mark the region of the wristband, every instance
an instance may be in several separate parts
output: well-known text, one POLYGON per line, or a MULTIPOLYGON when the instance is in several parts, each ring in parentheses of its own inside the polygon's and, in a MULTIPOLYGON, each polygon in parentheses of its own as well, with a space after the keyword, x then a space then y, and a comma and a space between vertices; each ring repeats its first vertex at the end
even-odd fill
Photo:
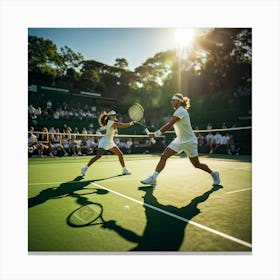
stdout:
POLYGON ((162 135, 162 132, 159 130, 158 130, 154 133, 157 138, 159 136, 162 135))

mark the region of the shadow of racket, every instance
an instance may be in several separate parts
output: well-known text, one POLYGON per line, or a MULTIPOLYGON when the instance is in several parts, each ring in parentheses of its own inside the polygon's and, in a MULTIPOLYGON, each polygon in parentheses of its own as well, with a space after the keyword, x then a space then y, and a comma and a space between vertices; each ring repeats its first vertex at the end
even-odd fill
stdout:
POLYGON ((106 223, 102 216, 103 212, 103 207, 101 204, 92 202, 82 206, 74 210, 67 218, 67 224, 73 227, 81 227, 85 226, 102 224, 106 223))

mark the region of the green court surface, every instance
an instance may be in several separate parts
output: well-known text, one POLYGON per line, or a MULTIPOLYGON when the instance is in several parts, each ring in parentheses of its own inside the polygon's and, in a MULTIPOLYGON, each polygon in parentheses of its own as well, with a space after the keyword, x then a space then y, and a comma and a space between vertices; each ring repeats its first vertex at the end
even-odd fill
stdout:
POLYGON ((126 165, 133 174, 124 176, 120 175, 122 170, 116 156, 106 155, 90 167, 85 177, 80 176, 80 171, 90 158, 86 156, 76 157, 46 158, 28 158, 28 246, 29 252, 128 252, 132 251, 157 252, 245 252, 250 253, 252 249, 252 165, 250 156, 201 156, 200 161, 206 163, 211 169, 220 171, 221 186, 212 186, 212 179, 210 175, 191 166, 187 158, 176 156, 169 159, 165 168, 159 176, 156 187, 143 186, 140 181, 152 173, 159 159, 160 155, 125 155, 126 165), (104 221, 100 218, 91 224, 81 227, 73 227, 68 222, 72 212, 77 209, 94 202, 101 205, 103 209, 102 217, 104 221))

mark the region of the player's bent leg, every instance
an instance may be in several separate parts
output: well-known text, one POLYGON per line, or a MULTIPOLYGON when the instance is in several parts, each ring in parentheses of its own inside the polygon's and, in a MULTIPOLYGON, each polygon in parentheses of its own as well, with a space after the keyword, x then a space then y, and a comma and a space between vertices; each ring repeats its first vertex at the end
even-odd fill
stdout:
POLYGON ((196 157, 189 157, 189 158, 191 162, 195 168, 198 168, 210 174, 212 174, 211 175, 213 179, 213 185, 219 185, 220 183, 219 172, 215 171, 213 171, 205 164, 200 162, 198 156, 194 156, 196 157))
POLYGON ((121 165, 123 168, 122 175, 129 175, 132 173, 126 168, 125 164, 123 154, 120 149, 116 146, 112 148, 111 147, 110 151, 117 155, 119 159, 119 161, 121 165))
POLYGON ((167 159, 172 156, 176 154, 177 154, 177 152, 173 150, 172 149, 167 147, 162 154, 160 160, 158 164, 157 163, 156 171, 159 173, 164 169, 167 159))
POLYGON ((88 162, 87 166, 89 167, 96 161, 101 158, 105 150, 102 148, 98 148, 97 152, 95 156, 96 157, 94 157, 88 162))
POLYGON ((212 172, 212 171, 206 164, 202 163, 199 161, 199 157, 197 156, 193 157, 189 157, 190 160, 192 164, 195 168, 198 168, 211 174, 212 172))
POLYGON ((158 163, 156 168, 153 174, 145 179, 144 179, 140 181, 142 184, 151 185, 155 186, 157 182, 156 183, 156 179, 159 173, 164 169, 167 159, 173 155, 175 155, 177 152, 173 150, 172 149, 167 147, 164 151, 162 155, 161 156, 159 163, 158 163))
POLYGON ((125 165, 123 155, 119 148, 116 146, 110 149, 110 151, 116 155, 118 156, 119 160, 119 161, 123 168, 125 165))
POLYGON ((101 158, 105 150, 102 148, 98 148, 97 153, 88 163, 88 164, 81 169, 81 173, 84 177, 89 167, 96 161, 101 158))

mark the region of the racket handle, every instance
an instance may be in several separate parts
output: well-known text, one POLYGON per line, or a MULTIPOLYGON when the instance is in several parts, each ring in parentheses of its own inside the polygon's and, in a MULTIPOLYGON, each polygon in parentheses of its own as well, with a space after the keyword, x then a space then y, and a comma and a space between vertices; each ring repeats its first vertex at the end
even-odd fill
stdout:
MULTIPOLYGON (((150 138, 150 140, 154 145, 156 142, 157 141, 153 138, 150 138)), ((145 131, 147 135, 150 133, 148 129, 146 128, 145 127, 145 131)))

